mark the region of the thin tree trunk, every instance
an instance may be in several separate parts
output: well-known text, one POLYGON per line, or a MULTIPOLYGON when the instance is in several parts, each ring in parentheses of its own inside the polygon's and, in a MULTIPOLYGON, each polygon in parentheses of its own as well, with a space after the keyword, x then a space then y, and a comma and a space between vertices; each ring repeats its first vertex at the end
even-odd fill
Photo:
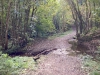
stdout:
POLYGON ((5 50, 9 49, 8 48, 8 36, 7 38, 8 32, 9 23, 10 11, 12 3, 13 2, 9 2, 8 11, 6 21, 6 26, 5 39, 5 50))
POLYGON ((3 3, 4 5, 3 0, 1 0, 2 9, 1 18, 1 39, 0 37, 1 41, 2 48, 4 48, 4 42, 3 35, 4 37, 3 30, 3 25, 4 27, 3 22, 3 14, 4 12, 3 7, 4 9, 3 5, 3 3))

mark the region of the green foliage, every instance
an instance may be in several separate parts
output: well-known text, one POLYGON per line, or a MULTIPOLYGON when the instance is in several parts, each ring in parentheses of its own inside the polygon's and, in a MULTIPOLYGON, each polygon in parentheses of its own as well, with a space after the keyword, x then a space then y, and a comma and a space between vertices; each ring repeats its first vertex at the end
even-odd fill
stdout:
POLYGON ((40 22, 41 24, 36 26, 36 30, 40 31, 38 32, 44 32, 42 33, 47 32, 53 32, 54 30, 54 26, 51 20, 47 19, 44 17, 42 18, 41 18, 40 22))
POLYGON ((56 29, 57 32, 63 32, 67 31, 70 27, 71 24, 73 23, 72 14, 69 6, 65 0, 60 0, 59 5, 58 11, 57 12, 54 16, 54 22, 56 29))
POLYGON ((100 53, 100 46, 98 46, 96 51, 94 52, 96 53, 100 53))
POLYGON ((48 37, 48 39, 53 39, 57 37, 62 37, 72 32, 72 30, 67 31, 62 33, 58 33, 54 34, 53 35, 48 37))
POLYGON ((90 74, 92 75, 100 75, 100 72, 96 71, 95 71, 90 74))
POLYGON ((56 2, 51 0, 49 1, 47 2, 49 3, 44 3, 39 6, 37 10, 36 17, 37 15, 37 20, 36 24, 35 29, 37 33, 41 33, 37 35, 44 34, 45 34, 49 32, 55 32, 55 27, 53 23, 53 19, 52 21, 53 17, 53 13, 54 15, 56 11, 55 11, 57 6, 56 2))
POLYGON ((2 54, 2 52, 0 52, 0 75, 17 75, 23 71, 23 70, 28 69, 34 69, 35 63, 32 57, 17 57, 19 56, 15 57, 12 58, 6 54, 2 54))
POLYGON ((90 75, 100 75, 100 61, 94 61, 92 56, 86 55, 88 56, 83 56, 83 66, 84 64, 83 68, 85 68, 85 69, 89 74, 90 75))
POLYGON ((18 55, 23 54, 27 51, 25 49, 21 49, 20 46, 13 46, 13 47, 5 51, 2 52, 6 53, 10 55, 15 55, 13 54, 18 55))
POLYGON ((91 68, 89 67, 94 68, 97 63, 94 61, 90 59, 89 59, 85 61, 84 66, 84 67, 88 67, 91 68))
POLYGON ((90 29, 90 32, 94 33, 99 29, 96 27, 92 27, 94 28, 90 29))

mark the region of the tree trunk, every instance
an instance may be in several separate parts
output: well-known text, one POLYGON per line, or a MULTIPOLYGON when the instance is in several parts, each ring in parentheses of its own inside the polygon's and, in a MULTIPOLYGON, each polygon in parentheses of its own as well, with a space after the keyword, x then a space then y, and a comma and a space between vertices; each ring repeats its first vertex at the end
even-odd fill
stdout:
POLYGON ((7 38, 8 32, 9 23, 10 11, 12 3, 13 2, 9 2, 8 11, 6 19, 6 26, 5 39, 5 50, 9 49, 8 48, 8 36, 7 38))

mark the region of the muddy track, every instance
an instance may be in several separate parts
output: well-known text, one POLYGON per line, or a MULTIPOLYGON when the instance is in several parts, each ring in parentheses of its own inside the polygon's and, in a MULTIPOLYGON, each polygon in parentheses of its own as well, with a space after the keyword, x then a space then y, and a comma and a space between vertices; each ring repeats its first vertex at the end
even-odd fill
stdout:
POLYGON ((33 44, 31 44, 28 48, 28 53, 32 55, 36 55, 41 52, 45 50, 49 51, 48 50, 62 49, 68 49, 68 51, 71 47, 71 45, 67 42, 72 39, 73 39, 73 38, 75 35, 75 31, 71 32, 67 35, 61 36, 63 37, 58 37, 54 39, 41 39, 43 40, 39 39, 33 42, 33 44))
POLYGON ((68 55, 72 52, 74 51, 72 50, 71 49, 71 44, 68 43, 69 40, 73 39, 74 34, 75 36, 75 31, 70 32, 68 35, 67 35, 60 37, 58 37, 52 40, 48 39, 49 40, 43 40, 36 43, 32 45, 31 45, 30 49, 33 54, 35 51, 43 50, 54 49, 56 49, 52 51, 46 55, 42 56, 45 58, 38 64, 38 68, 37 70, 28 72, 26 75, 86 75, 86 74, 81 67, 82 66, 82 62, 80 58, 81 57, 76 56, 78 55, 74 56, 72 56, 68 55))

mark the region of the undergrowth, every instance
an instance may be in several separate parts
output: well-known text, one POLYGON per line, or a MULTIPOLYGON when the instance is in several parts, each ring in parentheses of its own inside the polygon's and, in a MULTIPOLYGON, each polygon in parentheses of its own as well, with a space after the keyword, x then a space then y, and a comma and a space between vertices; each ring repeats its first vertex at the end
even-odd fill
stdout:
POLYGON ((69 34, 73 31, 72 30, 68 30, 68 31, 60 33, 57 33, 52 36, 49 36, 48 39, 53 39, 57 37, 61 37, 65 35, 69 34))
POLYGON ((88 56, 83 56, 83 65, 82 69, 83 67, 86 71, 87 73, 88 71, 88 75, 100 75, 100 61, 98 61, 94 60, 92 56, 86 55, 88 56))
POLYGON ((34 70, 35 66, 35 62, 32 57, 22 57, 18 56, 14 57, 11 57, 6 54, 2 54, 2 52, 0 52, 0 75, 18 75, 23 72, 25 72, 23 71, 27 69, 34 70))

